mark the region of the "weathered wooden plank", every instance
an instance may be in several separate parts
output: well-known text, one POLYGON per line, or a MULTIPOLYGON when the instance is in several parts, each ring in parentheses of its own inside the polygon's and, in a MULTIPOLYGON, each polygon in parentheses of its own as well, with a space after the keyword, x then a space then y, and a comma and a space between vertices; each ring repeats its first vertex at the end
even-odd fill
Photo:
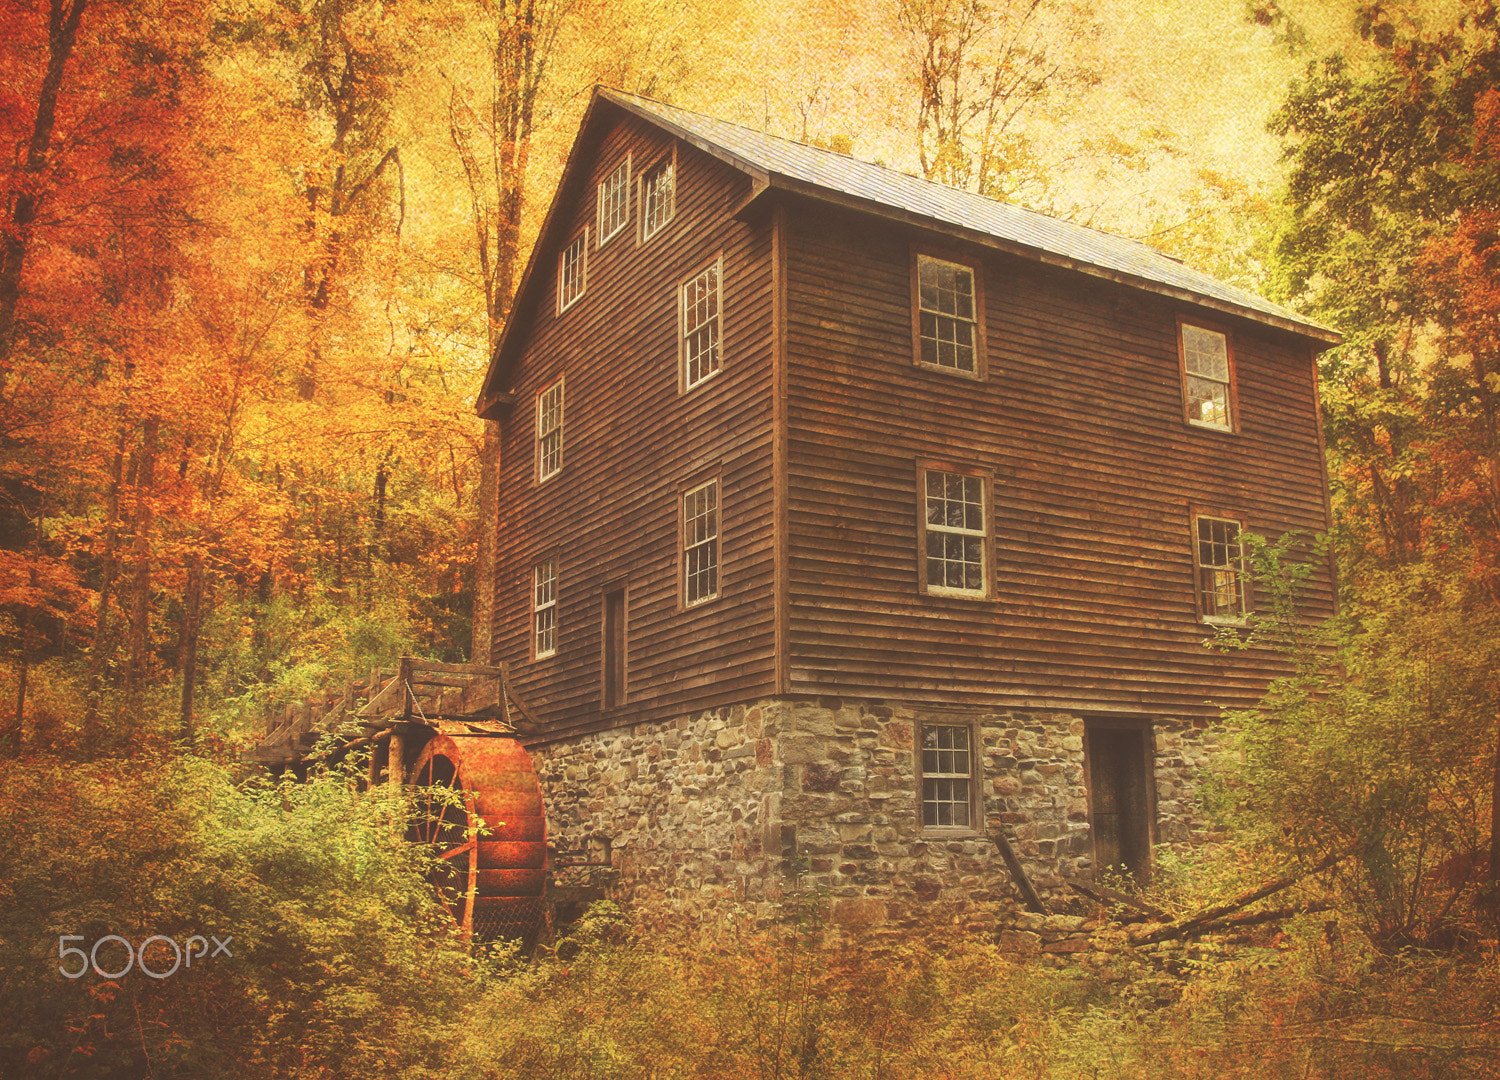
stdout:
MULTIPOLYGON (((1016 262, 1003 256, 980 255, 988 346, 988 379, 976 383, 912 365, 909 251, 916 232, 864 229, 856 218, 794 208, 788 213, 789 555, 791 690, 1001 704, 1047 700, 1079 707, 1196 714, 1215 711, 1208 698, 1248 705, 1280 667, 1272 654, 1256 651, 1226 661, 1201 647, 1213 630, 1197 621, 1190 509, 1200 505, 1241 514, 1248 530, 1321 529, 1327 523, 1306 345, 1243 323, 1235 326, 1241 430, 1236 436, 1193 429, 1182 422, 1174 302, 1016 262), (917 462, 924 457, 988 469, 993 477, 994 598, 978 602, 923 596, 917 587, 917 462)), ((1327 605, 1332 586, 1319 581, 1313 602, 1327 605)))
MULTIPOLYGON (((682 145, 677 152, 677 202, 675 218, 659 235, 641 243, 639 190, 632 192, 630 227, 601 246, 591 235, 585 295, 559 316, 551 296, 540 304, 507 388, 517 400, 502 423, 502 513, 495 627, 496 655, 512 666, 514 690, 548 726, 591 722, 600 710, 603 588, 623 578, 628 581, 627 648, 629 694, 610 717, 620 723, 690 710, 714 699, 713 687, 677 677, 677 671, 729 663, 764 691, 773 685, 774 635, 769 599, 773 587, 770 460, 769 325, 772 306, 768 222, 726 219, 746 190, 744 177, 682 145), (678 498, 690 475, 716 467, 720 478, 722 599, 702 609, 678 610, 678 498), (678 388, 678 285, 717 257, 723 258, 721 372, 685 395, 678 388), (563 470, 540 485, 534 478, 534 396, 561 375, 565 379, 563 470), (558 653, 549 659, 532 660, 529 593, 532 567, 548 556, 558 558, 558 653), (766 596, 764 618, 742 620, 738 601, 766 596)), ((569 238, 595 224, 594 186, 629 153, 634 177, 670 148, 669 139, 631 119, 604 136, 565 232, 569 238)))

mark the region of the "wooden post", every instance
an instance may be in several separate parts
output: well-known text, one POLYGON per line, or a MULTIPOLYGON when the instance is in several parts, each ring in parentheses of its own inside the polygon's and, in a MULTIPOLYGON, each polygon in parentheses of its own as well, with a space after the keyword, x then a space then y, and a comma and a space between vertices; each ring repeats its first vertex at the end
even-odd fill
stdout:
POLYGON ((478 830, 471 808, 467 815, 468 825, 467 839, 469 847, 467 880, 464 915, 462 927, 463 940, 466 948, 471 945, 473 932, 473 916, 477 893, 478 847, 478 830))
POLYGON ((401 787, 404 783, 404 740, 398 728, 392 728, 389 741, 389 753, 387 771, 387 782, 394 787, 401 787))
MULTIPOLYGON (((367 786, 372 788, 380 781, 378 761, 378 755, 380 748, 380 743, 388 738, 388 733, 380 733, 375 735, 371 741, 371 754, 368 766, 367 786)), ((388 742, 386 748, 389 752, 388 742)))
POLYGON ((400 680, 403 705, 402 719, 408 722, 411 718, 414 700, 414 690, 412 686, 413 662, 412 658, 404 656, 400 659, 398 675, 400 680))

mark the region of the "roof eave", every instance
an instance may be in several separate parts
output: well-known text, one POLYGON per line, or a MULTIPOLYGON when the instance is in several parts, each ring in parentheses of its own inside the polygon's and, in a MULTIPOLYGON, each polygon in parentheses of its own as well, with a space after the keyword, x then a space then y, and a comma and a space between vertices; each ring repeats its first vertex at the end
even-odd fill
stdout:
POLYGON ((501 409, 510 403, 504 386, 500 384, 505 374, 504 359, 508 354, 519 324, 526 322, 522 308, 532 306, 532 285, 539 259, 550 246, 558 207, 562 201, 559 197, 572 182, 586 134, 590 130, 601 98, 606 98, 614 106, 620 103, 604 94, 602 87, 596 87, 571 146, 552 198, 513 296, 513 302, 490 357, 490 362, 475 403, 475 413, 486 419, 497 420, 501 409))
POLYGON ((785 191, 949 235, 972 243, 1176 299, 1260 323, 1319 342, 1319 350, 1342 343, 1342 334, 1309 321, 1287 318, 1165 283, 1115 270, 1000 237, 984 231, 968 229, 942 219, 919 214, 873 200, 865 199, 780 173, 770 173, 766 190, 785 191))

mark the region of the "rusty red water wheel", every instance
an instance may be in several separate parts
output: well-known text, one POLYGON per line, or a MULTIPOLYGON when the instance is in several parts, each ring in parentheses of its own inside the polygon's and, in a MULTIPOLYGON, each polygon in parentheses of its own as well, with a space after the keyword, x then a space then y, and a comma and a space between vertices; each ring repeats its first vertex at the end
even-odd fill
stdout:
POLYGON ((539 783, 526 750, 513 739, 491 736, 437 735, 426 744, 408 778, 417 789, 417 807, 409 838, 429 846, 438 858, 431 876, 439 896, 460 925, 480 938, 517 937, 533 942, 545 923, 546 823, 539 783))

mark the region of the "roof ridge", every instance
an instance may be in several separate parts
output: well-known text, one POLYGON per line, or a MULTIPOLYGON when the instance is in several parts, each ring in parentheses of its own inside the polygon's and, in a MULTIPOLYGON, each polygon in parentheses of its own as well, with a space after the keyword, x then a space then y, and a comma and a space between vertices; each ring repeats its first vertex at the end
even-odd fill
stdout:
POLYGON ((1156 255, 1186 265, 1182 259, 1169 254, 1138 238, 1027 207, 1015 202, 947 184, 879 162, 870 161, 853 153, 844 153, 803 141, 772 133, 746 124, 599 83, 597 89, 650 106, 686 114, 714 124, 720 124, 746 132, 756 137, 770 139, 887 172, 936 189, 944 194, 955 192, 1024 214, 1031 215, 1059 224, 1092 232, 1116 241, 1132 243, 1156 255))

